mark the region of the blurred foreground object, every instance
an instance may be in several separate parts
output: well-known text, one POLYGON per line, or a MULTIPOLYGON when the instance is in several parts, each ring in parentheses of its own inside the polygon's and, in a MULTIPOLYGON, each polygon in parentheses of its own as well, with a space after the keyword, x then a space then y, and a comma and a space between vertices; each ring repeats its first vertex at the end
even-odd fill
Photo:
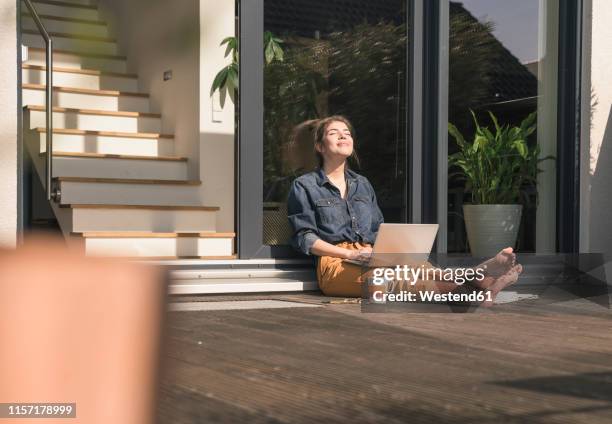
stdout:
MULTIPOLYGON (((0 402, 15 402, 76 403, 76 419, 44 418, 43 422, 137 424, 154 422, 163 317, 165 309, 166 282, 163 273, 155 267, 104 259, 86 258, 66 249, 62 241, 40 237, 28 242, 27 246, 11 251, 0 251, 0 335, 2 342, 0 349, 0 402)), ((0 422, 32 422, 33 417, 21 419, 0 419, 0 422)))

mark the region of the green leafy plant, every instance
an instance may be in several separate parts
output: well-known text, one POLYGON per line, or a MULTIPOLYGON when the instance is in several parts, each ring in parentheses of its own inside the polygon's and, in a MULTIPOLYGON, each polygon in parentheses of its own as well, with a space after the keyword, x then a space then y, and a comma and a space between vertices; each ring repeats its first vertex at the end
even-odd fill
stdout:
POLYGON ((500 125, 494 115, 489 111, 489 115, 494 125, 494 132, 480 125, 473 111, 471 111, 476 129, 473 141, 468 143, 459 131, 453 124, 449 123, 449 132, 456 141, 459 148, 458 152, 449 156, 449 166, 459 168, 459 171, 450 174, 449 177, 456 177, 465 180, 465 190, 471 194, 473 204, 515 204, 520 203, 521 197, 528 204, 528 198, 525 189, 529 187, 536 187, 538 173, 543 171, 537 166, 543 161, 555 158, 551 156, 540 158, 540 149, 538 144, 530 148, 526 140, 536 129, 536 113, 531 113, 521 122, 520 126, 500 125))
POLYGON ((269 31, 264 31, 264 50, 265 64, 268 65, 274 61, 282 62, 284 59, 284 54, 283 50, 281 46, 284 43, 282 39, 276 37, 269 31))
POLYGON ((227 57, 231 52, 232 58, 232 62, 218 72, 213 81, 210 93, 211 98, 215 91, 219 90, 221 108, 224 107, 225 101, 228 93, 232 102, 235 102, 235 94, 239 84, 238 71, 238 42, 236 37, 227 37, 221 42, 220 46, 227 45, 224 57, 227 57))
MULTIPOLYGON (((215 91, 219 90, 221 108, 224 106, 228 94, 231 100, 235 104, 235 97, 239 84, 239 64, 238 41, 235 35, 224 39, 220 44, 220 46, 227 44, 224 58, 231 54, 232 62, 220 70, 215 77, 211 87, 210 96, 212 97, 215 91)), ((282 62, 284 59, 284 53, 281 45, 283 41, 273 35, 269 30, 264 33, 264 55, 266 66, 276 60, 282 62)))

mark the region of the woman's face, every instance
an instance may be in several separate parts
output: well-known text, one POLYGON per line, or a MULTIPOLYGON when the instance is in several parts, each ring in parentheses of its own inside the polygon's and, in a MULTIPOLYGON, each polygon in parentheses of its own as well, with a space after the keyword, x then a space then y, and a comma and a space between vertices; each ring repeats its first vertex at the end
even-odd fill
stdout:
POLYGON ((324 158, 341 157, 345 159, 349 157, 353 152, 353 139, 350 131, 348 127, 344 122, 338 121, 333 121, 326 127, 323 143, 317 146, 324 158))

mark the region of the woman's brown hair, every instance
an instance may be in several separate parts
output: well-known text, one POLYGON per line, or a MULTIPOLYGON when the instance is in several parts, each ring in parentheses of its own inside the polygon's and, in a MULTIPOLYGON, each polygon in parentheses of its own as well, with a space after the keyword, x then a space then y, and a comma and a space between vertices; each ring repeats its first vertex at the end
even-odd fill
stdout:
MULTIPOLYGON (((333 115, 328 117, 317 120, 313 135, 314 135, 314 146, 313 146, 318 162, 319 168, 323 168, 324 163, 324 159, 321 153, 316 149, 316 145, 322 146, 324 142, 325 137, 328 126, 333 122, 343 122, 348 128, 355 142, 355 133, 354 128, 350 121, 345 117, 341 115, 333 115)), ((354 146, 353 147, 353 151, 348 159, 353 161, 358 168, 360 166, 359 159, 354 146)))
MULTIPOLYGON (((323 168, 324 159, 322 154, 316 148, 317 145, 323 145, 327 128, 332 122, 342 122, 347 126, 354 141, 355 139, 355 129, 349 120, 345 117, 341 115, 334 115, 319 119, 313 119, 303 122, 295 127, 291 136, 291 143, 297 156, 301 156, 301 152, 306 152, 308 148, 301 150, 309 145, 315 155, 317 164, 319 168, 323 168)), ((300 162, 300 166, 295 166, 295 168, 309 169, 315 165, 306 158, 302 157, 293 159, 296 162, 300 162), (311 163, 310 167, 307 163, 311 163)), ((353 153, 347 158, 358 168, 360 167, 359 158, 353 144, 353 153)))
MULTIPOLYGON (((302 145, 308 140, 311 144, 315 154, 319 168, 323 168, 324 162, 323 155, 316 149, 316 145, 323 146, 327 128, 332 122, 342 122, 347 126, 354 140, 355 136, 354 128, 350 121, 345 117, 341 115, 334 115, 325 118, 309 120, 302 123, 295 127, 292 138, 292 142, 302 145)), ((353 162, 356 167, 360 167, 359 158, 353 145, 353 151, 348 159, 353 162)))

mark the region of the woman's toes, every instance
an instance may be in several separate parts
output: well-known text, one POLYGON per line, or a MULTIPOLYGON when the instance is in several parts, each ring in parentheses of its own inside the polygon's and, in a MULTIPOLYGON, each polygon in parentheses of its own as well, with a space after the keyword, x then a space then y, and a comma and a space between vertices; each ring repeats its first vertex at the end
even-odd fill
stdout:
POLYGON ((494 283, 488 288, 492 296, 492 300, 483 302, 482 306, 488 307, 492 306, 497 295, 501 291, 507 287, 517 282, 519 278, 519 276, 522 272, 523 268, 521 264, 517 264, 512 267, 504 274, 495 279, 494 283))

